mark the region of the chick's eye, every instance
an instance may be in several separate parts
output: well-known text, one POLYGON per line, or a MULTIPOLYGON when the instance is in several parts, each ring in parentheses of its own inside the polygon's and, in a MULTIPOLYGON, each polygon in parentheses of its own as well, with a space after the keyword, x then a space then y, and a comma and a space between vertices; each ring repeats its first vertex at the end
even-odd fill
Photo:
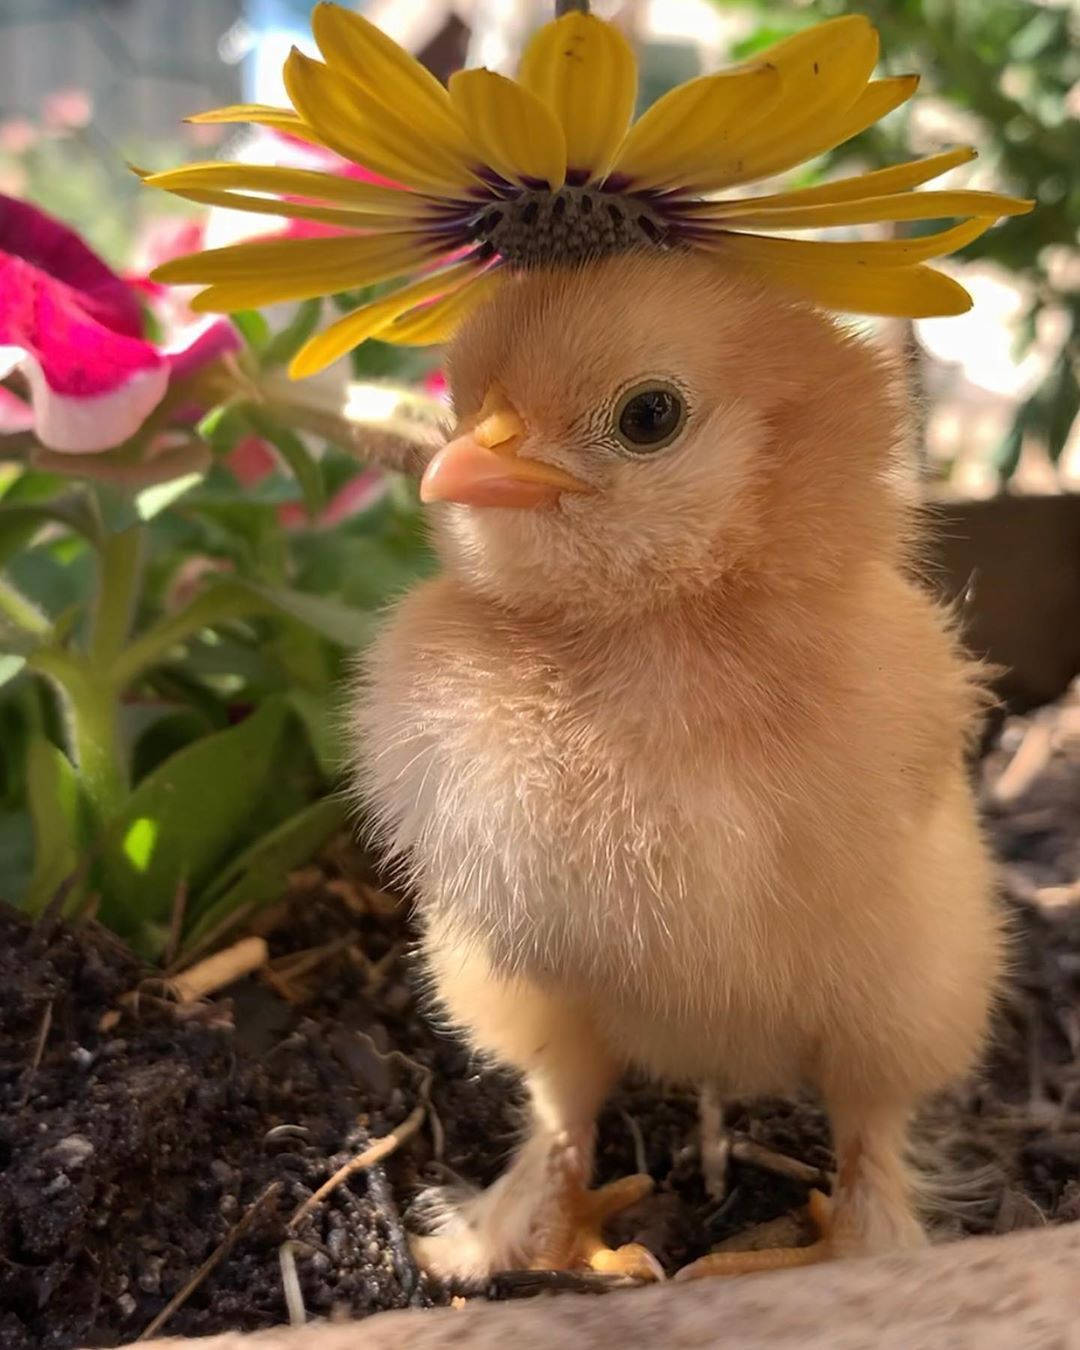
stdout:
POLYGON ((680 392, 670 385, 657 383, 636 387, 626 392, 620 400, 615 411, 615 436, 626 449, 635 453, 652 452, 669 445, 680 433, 686 418, 686 407, 680 392))

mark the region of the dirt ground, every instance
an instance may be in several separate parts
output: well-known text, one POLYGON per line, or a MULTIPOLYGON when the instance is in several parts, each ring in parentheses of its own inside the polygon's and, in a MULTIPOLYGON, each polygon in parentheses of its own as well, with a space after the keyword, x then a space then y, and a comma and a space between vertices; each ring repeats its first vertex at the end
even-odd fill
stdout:
MULTIPOLYGON (((453 1295, 419 1276, 409 1257, 402 1217, 423 1184, 493 1180, 511 1149, 520 1097, 513 1079, 483 1070, 461 1046, 424 1019, 403 909, 375 886, 360 855, 344 842, 300 875, 269 933, 270 971, 205 1004, 178 1010, 108 936, 94 927, 36 926, 0 907, 0 1344, 7 1350, 117 1345, 135 1339, 182 1293, 162 1330, 190 1335, 267 1326, 288 1319, 287 1288, 309 1315, 354 1314, 445 1301, 453 1295), (418 1105, 426 1108, 420 1126, 381 1162, 352 1176, 289 1231, 289 1218, 343 1162, 406 1119, 418 1105)), ((976 1234, 1080 1218, 1080 696, 1005 727, 980 768, 986 821, 1002 863, 1003 891, 1016 930, 1016 974, 982 1075, 929 1110, 920 1137, 950 1176, 931 1223, 941 1235, 976 1234)), ((644 1168, 656 1179, 656 1193, 620 1221, 619 1239, 645 1241, 669 1270, 804 1203, 809 1183, 825 1185, 832 1160, 822 1114, 811 1102, 733 1102, 723 1109, 731 1146, 726 1195, 708 1196, 699 1165, 697 1099, 692 1093, 629 1081, 603 1113, 597 1159, 601 1181, 644 1168)), ((600 1279, 539 1274, 499 1276, 474 1296, 519 1297, 553 1285, 597 1289, 600 1279)))

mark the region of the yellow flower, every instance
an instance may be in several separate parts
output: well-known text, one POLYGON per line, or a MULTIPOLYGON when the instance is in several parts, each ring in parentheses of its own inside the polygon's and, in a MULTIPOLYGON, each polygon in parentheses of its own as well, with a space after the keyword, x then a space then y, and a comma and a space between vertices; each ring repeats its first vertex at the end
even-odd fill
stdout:
POLYGON ((814 187, 750 198, 729 190, 784 172, 850 139, 910 97, 918 82, 914 76, 871 79, 880 49, 876 30, 862 17, 841 17, 801 31, 734 69, 697 78, 667 93, 632 124, 637 78, 632 50, 615 26, 574 11, 542 27, 527 46, 516 81, 481 68, 460 71, 444 86, 376 27, 339 5, 319 3, 311 16, 322 63, 293 50, 283 71, 292 109, 245 104, 198 115, 194 122, 250 122, 273 127, 330 150, 401 185, 399 189, 315 171, 229 163, 202 163, 148 176, 146 182, 199 202, 329 223, 346 231, 333 237, 243 243, 174 260, 154 273, 160 282, 206 284, 193 303, 199 310, 232 311, 412 277, 405 284, 339 320, 305 344, 290 369, 298 377, 316 372, 370 336, 408 345, 442 341, 512 268, 576 262, 631 247, 694 248, 732 259, 813 301, 844 311, 915 317, 963 312, 972 302, 960 284, 923 264, 975 240, 999 217, 1027 212, 1033 203, 983 191, 909 191, 975 156, 966 147, 814 187), (772 231, 951 218, 963 223, 928 235, 864 242, 777 237, 772 231))

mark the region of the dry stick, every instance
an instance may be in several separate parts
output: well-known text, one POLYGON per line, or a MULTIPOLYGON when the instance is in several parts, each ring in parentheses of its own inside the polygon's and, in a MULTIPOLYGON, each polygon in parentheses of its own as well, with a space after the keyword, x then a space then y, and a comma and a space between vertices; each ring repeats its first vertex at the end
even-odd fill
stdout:
MULTIPOLYGON (((383 1064, 397 1059, 420 1076, 419 1094, 422 1104, 426 1107, 432 1138, 433 1157, 438 1161, 442 1160, 445 1143, 445 1133, 438 1115, 431 1100, 431 1091, 433 1080, 433 1071, 396 1048, 383 1053, 368 1034, 355 1028, 354 1033, 356 1037, 364 1042, 371 1053, 383 1064)), ((381 965, 387 958, 383 957, 377 965, 381 965)))
POLYGON ((274 973, 288 982, 293 981, 309 973, 325 961, 342 952, 355 943, 355 934, 350 934, 342 938, 280 958, 273 965, 274 973))
POLYGON ((642 1132, 638 1123, 634 1117, 624 1109, 620 1109, 620 1114, 629 1131, 632 1138, 635 1162, 635 1171, 640 1174, 648 1173, 647 1156, 642 1132))
MULTIPOLYGON (((220 938, 250 917, 257 906, 258 902, 253 900, 245 903, 226 916, 197 942, 187 948, 184 954, 184 961, 190 961, 197 955, 214 946, 220 938)), ((166 973, 173 974, 172 970, 166 973)))
POLYGON ((147 1340, 159 1331, 173 1315, 190 1297, 213 1271, 229 1254, 238 1241, 251 1226, 256 1216, 281 1189, 281 1183, 276 1181, 269 1184, 248 1208, 219 1245, 136 1339, 140 1341, 147 1340))
POLYGON ((319 1204, 345 1181, 356 1173, 372 1166, 391 1154, 414 1134, 422 1122, 425 1112, 425 1107, 421 1104, 416 1106, 410 1114, 401 1124, 384 1136, 380 1137, 341 1167, 295 1210, 286 1227, 291 1231, 319 1204))
POLYGON ((279 1259, 284 1297, 290 1325, 295 1327, 304 1325, 308 1321, 295 1261, 294 1245, 293 1241, 286 1241, 279 1247, 279 1259))
POLYGON ((737 1161, 779 1174, 808 1185, 818 1185, 829 1176, 823 1170, 767 1148, 748 1138, 737 1138, 732 1142, 731 1155, 737 1161))
POLYGON ((184 918, 186 913, 188 897, 188 885, 186 879, 181 879, 175 890, 170 920, 170 928, 161 963, 166 969, 175 961, 180 945, 184 918))
POLYGON ((205 997, 264 966, 268 957, 268 949, 265 939, 258 937, 248 937, 192 966, 167 982, 181 1003, 189 1003, 205 997))
POLYGON ((23 1088, 17 1108, 21 1110, 27 1103, 31 1095, 33 1080, 42 1060, 53 1017, 53 999, 46 1003, 36 1038, 30 1063, 25 1070, 23 1088))

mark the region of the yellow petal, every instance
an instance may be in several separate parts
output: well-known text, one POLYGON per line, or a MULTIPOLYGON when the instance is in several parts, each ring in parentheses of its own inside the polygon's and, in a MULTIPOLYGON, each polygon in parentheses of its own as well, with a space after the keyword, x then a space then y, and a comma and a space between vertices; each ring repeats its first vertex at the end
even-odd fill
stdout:
POLYGON ((821 129, 838 121, 865 92, 877 58, 879 46, 876 31, 862 16, 844 16, 802 31, 763 52, 749 68, 760 65, 777 70, 781 83, 780 98, 769 116, 734 134, 729 145, 685 182, 689 190, 705 192, 760 178, 781 170, 772 166, 778 161, 784 168, 810 157, 805 147, 820 139, 821 129))
POLYGON ((294 49, 285 63, 283 74, 289 97, 303 117, 334 151, 375 172, 417 190, 453 197, 462 196, 472 176, 464 162, 417 136, 414 127, 366 95, 362 88, 329 67, 311 59, 294 49))
POLYGON ((740 199, 729 202, 704 202, 691 208, 694 214, 706 216, 725 213, 728 207, 774 208, 832 203, 892 194, 927 182, 951 169, 976 158, 976 151, 968 146, 866 173, 829 181, 815 186, 750 199, 740 199))
POLYGON ((615 26, 586 13, 571 12, 539 29, 531 39, 522 58, 518 80, 551 108, 565 133, 568 173, 590 180, 604 178, 629 125, 636 97, 636 64, 630 45, 615 26))
POLYGON ((371 284, 398 276, 436 255, 444 247, 413 231, 378 235, 253 241, 175 259, 154 270, 153 279, 170 284, 212 284, 192 300, 193 309, 227 312, 282 301, 308 298, 371 284))
POLYGON ((996 217, 978 217, 945 230, 911 238, 875 241, 837 241, 799 240, 730 232, 721 233, 699 246, 731 256, 752 261, 771 261, 793 267, 820 268, 833 264, 855 267, 884 267, 909 265, 956 251, 986 232, 995 222, 996 217))
POLYGON ((479 275, 482 265, 472 259, 425 276, 349 313, 309 340, 295 356, 289 368, 290 377, 302 378, 318 373, 368 338, 380 335, 382 330, 411 308, 445 294, 449 294, 479 275))
POLYGON ((893 317, 919 318, 961 314, 972 308, 972 300, 965 288, 952 278, 925 265, 893 267, 862 267, 833 263, 813 268, 795 266, 759 259, 752 266, 759 274, 799 297, 839 311, 893 317))
POLYGON ((870 82, 851 106, 804 125, 784 144, 774 144, 753 157, 753 171, 733 181, 748 181, 781 173, 841 145, 881 119, 911 97, 920 82, 917 74, 886 78, 870 82))
POLYGON ((463 161, 469 158, 469 144, 451 106, 446 89, 423 65, 371 22, 337 4, 324 2, 316 5, 311 15, 312 33, 326 63, 340 75, 362 86, 370 99, 383 106, 395 119, 400 120, 397 110, 407 110, 407 119, 413 135, 447 150, 463 161))
POLYGON ((189 190, 244 190, 289 195, 350 206, 360 210, 390 216, 406 217, 414 212, 420 212, 426 199, 399 189, 389 188, 340 175, 311 170, 254 164, 206 162, 186 165, 176 169, 147 175, 144 179, 147 185, 182 194, 189 190))
POLYGON ((304 219, 352 230, 387 230, 387 219, 385 215, 346 208, 294 202, 242 193, 211 189, 192 188, 183 190, 173 189, 174 195, 199 204, 256 214, 274 216, 283 219, 304 219))
POLYGON ((707 214, 709 219, 729 223, 731 227, 784 228, 802 229, 884 222, 937 219, 974 216, 997 217, 1025 214, 1032 209, 1034 202, 983 191, 958 190, 947 191, 910 192, 838 202, 761 209, 761 202, 748 201, 740 204, 730 204, 730 209, 707 214))
POLYGON ((633 189, 650 188, 691 179, 709 170, 719 157, 724 155, 730 142, 772 111, 778 101, 783 84, 776 68, 763 66, 699 77, 668 91, 649 108, 630 129, 612 166, 612 175, 628 178, 633 189))
POLYGON ((504 281, 503 268, 491 268, 480 277, 441 299, 408 312, 379 332, 380 340, 401 345, 427 346, 445 342, 452 337, 460 325, 473 311, 490 298, 504 281))
POLYGON ((566 145, 563 130, 548 106, 522 85, 486 69, 471 69, 457 72, 449 79, 450 98, 467 131, 469 139, 483 160, 507 180, 513 182, 532 180, 544 182, 554 191, 563 185, 566 168, 566 145))
POLYGON ((188 124, 211 125, 249 123, 255 125, 263 125, 321 146, 326 145, 294 109, 280 108, 259 104, 238 104, 210 110, 188 116, 185 120, 188 124))

